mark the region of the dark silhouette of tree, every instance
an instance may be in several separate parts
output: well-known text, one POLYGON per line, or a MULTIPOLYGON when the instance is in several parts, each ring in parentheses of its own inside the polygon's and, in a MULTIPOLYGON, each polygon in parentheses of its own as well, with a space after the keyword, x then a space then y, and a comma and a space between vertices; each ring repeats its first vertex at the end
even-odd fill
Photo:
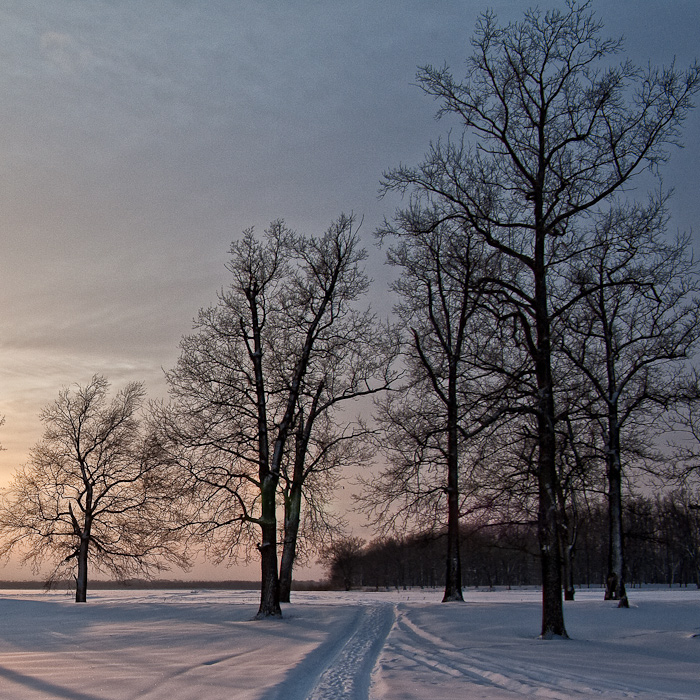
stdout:
POLYGON ((328 569, 329 578, 332 585, 341 585, 347 592, 357 585, 359 576, 359 563, 365 544, 363 539, 356 537, 346 537, 333 542, 322 550, 320 560, 328 569))
POLYGON ((171 487, 167 465, 156 443, 142 429, 138 415, 144 396, 142 383, 130 383, 108 401, 109 384, 104 377, 94 376, 87 385, 62 389, 57 400, 42 410, 41 419, 45 426, 43 438, 31 451, 28 463, 17 471, 10 486, 3 494, 0 515, 1 552, 6 555, 17 548, 25 551, 24 559, 37 567, 46 560, 56 562, 49 581, 74 571, 76 583, 76 602, 85 602, 88 583, 88 564, 121 580, 166 568, 167 561, 186 566, 175 531, 168 527, 170 506, 176 496, 171 487))
POLYGON ((552 328, 562 310, 549 292, 558 263, 565 263, 587 217, 600 208, 638 173, 665 160, 668 146, 677 142, 680 126, 700 82, 700 69, 695 65, 683 74, 673 68, 640 70, 627 62, 612 67, 610 59, 621 50, 621 41, 600 38, 601 26, 585 5, 569 0, 565 8, 549 11, 529 10, 523 21, 500 27, 492 13, 483 14, 478 24, 464 80, 456 80, 448 68, 424 67, 417 76, 423 90, 441 103, 438 114, 461 121, 464 136, 434 143, 425 161, 419 167, 400 167, 385 174, 384 191, 410 192, 413 206, 427 210, 437 221, 458 222, 520 267, 517 275, 496 279, 503 302, 511 305, 510 319, 519 344, 527 351, 535 387, 528 404, 537 422, 538 521, 543 587, 542 637, 566 636, 561 593, 560 537, 556 496, 558 489, 555 398, 552 328))
POLYGON ((335 422, 334 411, 344 402, 381 390, 390 379, 389 366, 393 350, 370 313, 355 306, 370 284, 360 265, 367 255, 360 245, 352 217, 340 216, 321 237, 303 237, 292 232, 281 221, 273 222, 261 240, 249 229, 231 248, 230 270, 233 280, 221 294, 218 305, 199 312, 194 334, 182 339, 180 361, 167 375, 173 405, 158 418, 192 492, 195 506, 188 516, 196 534, 210 537, 210 550, 220 559, 246 555, 255 541, 261 560, 261 588, 260 617, 281 615, 277 510, 284 493, 284 574, 290 587, 303 495, 306 489, 306 501, 321 509, 328 482, 322 476, 342 462, 332 457, 333 449, 354 437, 353 428, 335 422), (313 485, 324 484, 322 493, 313 496, 313 485))
POLYGON ((460 522, 475 481, 473 473, 479 461, 476 438, 491 430, 501 413, 498 405, 502 400, 501 381, 494 386, 490 364, 501 360, 502 338, 494 339, 491 310, 485 309, 484 293, 490 279, 498 273, 499 256, 467 231, 456 230, 444 223, 433 228, 431 219, 418 212, 404 212, 394 225, 385 227, 379 234, 395 243, 388 250, 388 263, 401 269, 400 277, 391 285, 398 298, 395 310, 405 334, 403 353, 407 376, 404 385, 388 394, 377 415, 382 429, 380 444, 389 462, 378 478, 367 479, 361 500, 365 509, 374 515, 375 523, 390 529, 411 522, 425 529, 430 524, 438 530, 446 526, 447 540, 444 601, 461 601, 460 522))
POLYGON ((566 316, 566 334, 562 350, 585 377, 595 398, 588 409, 603 438, 606 464, 609 534, 609 568, 605 599, 620 600, 620 608, 629 606, 624 581, 625 571, 622 514, 624 463, 622 434, 627 433, 626 445, 639 451, 659 433, 663 423, 659 420, 660 412, 677 401, 683 392, 682 370, 695 353, 700 337, 700 279, 697 266, 691 256, 688 236, 670 239, 665 231, 666 218, 663 201, 656 199, 644 207, 627 205, 612 209, 599 218, 589 249, 575 268, 575 284, 582 290, 581 303, 566 316))

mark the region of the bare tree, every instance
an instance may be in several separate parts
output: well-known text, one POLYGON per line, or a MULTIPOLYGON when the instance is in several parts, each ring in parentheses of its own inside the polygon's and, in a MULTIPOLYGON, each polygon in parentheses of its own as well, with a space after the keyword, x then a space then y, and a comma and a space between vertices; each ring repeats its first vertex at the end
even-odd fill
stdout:
POLYGON ((342 471, 369 462, 370 452, 365 443, 371 432, 365 421, 351 417, 349 413, 356 400, 382 392, 390 386, 395 376, 392 364, 398 352, 396 333, 390 326, 379 324, 370 309, 338 308, 333 314, 328 333, 318 340, 301 384, 294 421, 293 439, 282 463, 280 485, 284 507, 283 545, 280 562, 280 602, 290 602, 293 569, 299 548, 299 535, 303 517, 305 545, 323 546, 329 536, 338 534, 343 528, 342 519, 329 512, 328 506, 342 471))
MULTIPOLYGON (((160 419, 200 505, 191 516, 199 534, 214 536, 212 550, 222 560, 248 552, 258 532, 262 585, 259 617, 281 615, 278 566, 277 514, 280 492, 286 489, 288 546, 295 548, 303 488, 332 463, 307 458, 318 416, 330 415, 341 402, 377 391, 384 385, 391 350, 385 351, 371 313, 357 310, 356 301, 366 292, 369 282, 360 265, 365 258, 351 217, 341 216, 318 238, 295 235, 280 221, 272 223, 261 241, 250 229, 232 246, 229 268, 234 281, 220 296, 218 305, 201 311, 195 327, 197 332, 183 339, 178 364, 167 376, 174 405, 160 419)), ((351 431, 340 430, 340 435, 329 433, 332 440, 349 439, 351 431)), ((290 573, 295 551, 291 548, 285 571, 290 573)))
POLYGON ((601 25, 588 10, 588 5, 569 0, 565 8, 545 12, 530 10, 521 22, 499 27, 492 13, 481 16, 464 80, 455 80, 448 68, 424 67, 417 77, 425 92, 440 101, 439 115, 457 118, 464 128, 464 138, 434 143, 424 163, 417 168, 401 167, 385 175, 384 189, 411 193, 416 206, 426 206, 446 221, 461 221, 494 248, 523 267, 520 277, 499 279, 501 292, 509 301, 519 341, 528 352, 537 387, 530 402, 537 419, 539 506, 538 516, 543 588, 542 637, 566 636, 561 595, 561 571, 557 515, 556 422, 552 360, 552 325, 560 311, 553 303, 548 286, 561 244, 575 241, 577 223, 602 205, 637 173, 665 160, 667 145, 677 143, 679 128, 699 85, 700 69, 695 65, 683 74, 671 69, 641 71, 627 62, 618 67, 610 66, 610 58, 621 50, 621 41, 600 38, 601 25))
POLYGON ((447 542, 444 601, 462 601, 462 593, 459 537, 460 519, 466 507, 468 472, 478 462, 476 437, 492 426, 499 414, 497 406, 501 385, 493 386, 489 363, 495 362, 491 315, 484 307, 484 290, 498 267, 499 253, 489 250, 480 239, 444 223, 434 226, 431 218, 418 211, 407 211, 378 233, 395 244, 388 249, 388 261, 402 272, 392 286, 399 299, 395 309, 405 331, 404 359, 408 381, 381 404, 378 418, 384 429, 380 442, 389 460, 379 479, 367 480, 361 500, 365 509, 374 514, 376 523, 391 527, 411 521, 424 528, 446 529, 447 542))
POLYGON ((612 209, 600 217, 589 249, 577 267, 574 283, 583 291, 581 303, 566 316, 567 331, 562 350, 585 377, 595 397, 588 410, 599 427, 605 447, 607 491, 609 518, 609 570, 605 599, 619 600, 620 607, 628 607, 624 578, 625 573, 622 513, 623 463, 623 445, 639 450, 660 432, 659 412, 676 403, 683 392, 680 372, 695 353, 700 339, 700 279, 698 268, 691 255, 687 235, 670 239, 665 230, 666 219, 663 201, 653 198, 647 206, 627 205, 612 209), (622 440, 623 430, 627 433, 627 441, 622 440))
POLYGON ((62 389, 57 400, 45 408, 41 415, 45 430, 42 440, 32 449, 28 464, 18 469, 9 488, 4 491, 0 510, 1 553, 6 555, 17 548, 25 551, 24 559, 37 567, 47 559, 56 562, 49 581, 75 570, 76 602, 86 602, 89 563, 119 579, 165 569, 167 561, 186 566, 175 534, 167 527, 169 506, 173 497, 166 469, 156 444, 141 429, 138 415, 144 396, 142 383, 130 383, 108 403, 109 384, 104 377, 94 376, 87 385, 62 389))

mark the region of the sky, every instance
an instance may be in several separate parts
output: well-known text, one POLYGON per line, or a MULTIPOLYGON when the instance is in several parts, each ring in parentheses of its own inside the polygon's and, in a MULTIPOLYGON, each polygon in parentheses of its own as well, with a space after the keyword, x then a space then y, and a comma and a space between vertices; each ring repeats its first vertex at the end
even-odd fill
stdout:
MULTIPOLYGON (((4 0, 0 6, 0 414, 7 420, 0 430, 0 487, 6 483, 43 431, 38 412, 66 385, 87 382, 94 373, 104 374, 116 388, 131 380, 145 381, 150 399, 166 396, 163 372, 177 360, 179 339, 190 330, 198 309, 215 303, 217 291, 227 284, 226 260, 230 243, 251 225, 260 231, 278 217, 300 233, 319 234, 343 211, 362 218, 375 306, 381 314, 391 311, 382 251, 374 248, 372 232, 401 202, 377 196, 382 172, 401 163, 416 164, 448 125, 435 120, 436 105, 414 84, 417 66, 447 63, 460 77, 478 13, 490 8, 504 21, 517 20, 531 3, 518 0, 353 0, 4 0)), ((699 54, 700 3, 695 0, 592 0, 591 6, 605 25, 604 34, 625 37, 625 56, 638 63, 689 65, 699 54)), ((664 171, 666 186, 674 188, 671 227, 697 231, 700 214, 696 166, 700 160, 700 115, 696 110, 685 123, 685 148, 675 152, 664 171)), ((561 0, 539 2, 542 9, 565 5, 561 0)))

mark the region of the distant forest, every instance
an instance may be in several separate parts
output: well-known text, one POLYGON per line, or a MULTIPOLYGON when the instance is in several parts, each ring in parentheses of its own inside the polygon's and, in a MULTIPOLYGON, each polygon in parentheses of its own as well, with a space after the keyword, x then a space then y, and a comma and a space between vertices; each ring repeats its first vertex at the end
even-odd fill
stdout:
MULTIPOLYGON (((700 587, 700 508, 680 492, 657 497, 638 497, 627 501, 624 511, 628 584, 633 587, 645 584, 692 585, 700 587)), ((446 538, 444 531, 378 539, 366 543, 356 537, 337 542, 326 551, 324 559, 328 567, 329 586, 340 589, 369 588, 440 587, 444 580, 446 538)), ((528 522, 491 524, 483 527, 463 525, 460 532, 462 573, 462 587, 524 586, 541 584, 536 521, 528 522)), ((570 587, 605 586, 608 569, 606 504, 599 502, 591 506, 584 516, 579 515, 576 522, 570 587)))

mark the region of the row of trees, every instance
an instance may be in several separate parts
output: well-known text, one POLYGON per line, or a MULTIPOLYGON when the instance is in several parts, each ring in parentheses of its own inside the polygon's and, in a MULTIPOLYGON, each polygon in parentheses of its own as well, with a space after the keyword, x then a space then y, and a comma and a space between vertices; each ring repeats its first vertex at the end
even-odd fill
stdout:
MULTIPOLYGON (((623 509, 623 523, 626 546, 626 562, 629 585, 662 584, 700 587, 700 494, 680 491, 654 497, 636 497, 626 500, 623 509)), ((428 532, 410 535, 381 537, 368 543, 357 537, 341 538, 325 549, 321 561, 326 565, 328 581, 334 589, 369 588, 374 589, 442 586, 448 534, 428 532)), ((463 587, 527 586, 540 585, 536 522, 527 523, 495 523, 481 527, 464 523, 460 529, 461 583, 463 587)), ((588 504, 578 523, 577 545, 571 568, 571 580, 578 587, 605 587, 608 573, 607 532, 607 506, 601 499, 588 504)))
POLYGON ((186 567, 191 543, 202 544, 214 561, 247 559, 258 550, 262 573, 260 616, 281 615, 280 602, 289 601, 294 563, 331 532, 340 531, 342 520, 328 509, 338 469, 367 462, 368 448, 359 443, 371 430, 343 409, 347 403, 386 390, 397 374, 392 367, 399 351, 397 333, 378 323, 369 309, 358 303, 370 285, 361 265, 365 258, 352 217, 340 216, 321 237, 304 237, 293 232, 278 220, 259 237, 250 229, 231 248, 228 267, 233 281, 214 306, 199 312, 194 334, 183 339, 178 365, 166 375, 172 401, 153 403, 142 412, 143 386, 131 383, 109 403, 107 380, 96 375, 88 385, 61 390, 58 400, 44 410, 45 436, 33 450, 28 464, 17 472, 0 505, 0 555, 24 547, 26 560, 38 567, 47 557, 57 563, 50 579, 60 578, 77 561, 76 601, 85 602, 89 554, 97 568, 119 578, 145 574, 173 562, 186 567))
POLYGON ((542 637, 566 636, 562 602, 563 573, 575 538, 568 507, 592 488, 607 492, 610 547, 608 596, 626 604, 621 517, 624 452, 647 445, 660 411, 695 393, 691 379, 682 377, 683 363, 693 354, 698 342, 698 275, 686 238, 667 239, 663 194, 639 204, 622 198, 642 173, 654 175, 679 137, 681 124, 700 85, 700 68, 696 65, 684 72, 612 63, 622 44, 601 37, 601 26, 585 5, 570 1, 564 10, 526 12, 524 21, 501 27, 489 12, 478 23, 464 80, 456 79, 447 67, 424 67, 418 74, 419 85, 439 103, 439 116, 449 119, 454 129, 446 139, 435 142, 421 165, 395 168, 384 175, 384 191, 402 193, 409 201, 378 234, 389 241, 389 262, 399 267, 399 313, 407 333, 406 359, 410 380, 386 401, 379 417, 389 436, 389 464, 364 500, 379 526, 447 512, 447 599, 459 598, 458 520, 466 516, 520 520, 523 513, 536 512, 543 595, 542 637))
MULTIPOLYGON (((202 541, 216 560, 258 555, 261 563, 260 616, 280 615, 280 602, 289 598, 294 561, 343 527, 328 506, 339 468, 364 464, 379 447, 387 465, 366 481, 360 504, 378 527, 446 532, 445 600, 461 600, 461 524, 536 523, 543 599, 542 637, 566 636, 561 593, 570 577, 580 506, 592 493, 606 493, 610 549, 607 596, 626 602, 621 495, 630 460, 650 466, 663 418, 672 425, 681 420, 693 436, 698 383, 684 364, 694 355, 700 335, 698 274, 686 237, 668 237, 664 193, 638 203, 622 198, 636 177, 658 173, 700 86, 700 68, 654 70, 612 64, 621 42, 601 38, 601 27, 587 6, 570 0, 563 10, 527 12, 523 21, 503 27, 487 12, 478 23, 464 81, 455 79, 448 68, 423 67, 417 79, 454 128, 449 137, 432 144, 423 164, 388 171, 381 188, 404 195, 406 204, 376 232, 396 269, 396 326, 380 323, 362 301, 370 288, 354 217, 340 216, 321 237, 299 235, 277 220, 261 236, 249 229, 230 248, 231 282, 213 306, 200 312, 192 334, 182 339, 179 363, 166 374, 171 401, 151 406, 141 422, 134 420, 141 389, 132 388, 107 405, 104 379, 63 394, 45 413, 46 435, 5 496, 0 522, 6 551, 28 541, 30 560, 66 540, 64 564, 92 548, 106 562, 183 561, 185 544, 202 541), (354 401, 377 397, 376 422, 361 421, 349 414, 354 401), (125 519, 114 529, 100 525, 101 519, 125 519)), ((692 471, 695 447, 691 439, 682 458, 692 471)))

